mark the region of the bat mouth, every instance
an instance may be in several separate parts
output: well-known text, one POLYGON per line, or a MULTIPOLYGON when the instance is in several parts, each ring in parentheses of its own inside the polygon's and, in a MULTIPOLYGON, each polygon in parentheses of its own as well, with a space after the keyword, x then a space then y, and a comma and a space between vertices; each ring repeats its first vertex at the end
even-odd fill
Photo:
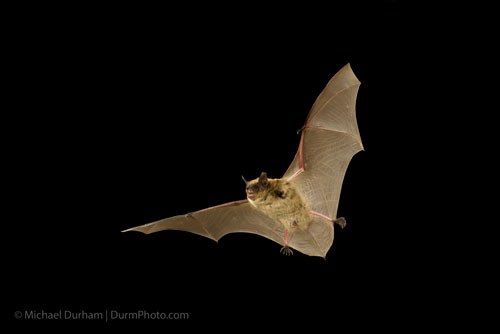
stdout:
POLYGON ((247 193, 248 198, 253 199, 255 196, 255 192, 253 190, 249 189, 248 188, 247 193))

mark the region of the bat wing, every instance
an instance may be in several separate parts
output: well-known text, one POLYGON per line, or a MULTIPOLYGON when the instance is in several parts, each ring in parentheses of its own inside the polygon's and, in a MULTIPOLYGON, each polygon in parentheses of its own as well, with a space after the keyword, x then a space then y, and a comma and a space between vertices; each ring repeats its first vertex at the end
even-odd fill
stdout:
MULTIPOLYGON (((354 74, 348 63, 330 80, 313 105, 301 133, 299 148, 293 161, 286 172, 284 177, 294 184, 315 213, 327 223, 336 219, 338 205, 342 184, 347 167, 353 156, 363 148, 356 120, 355 105, 360 82, 354 74)), ((329 247, 333 241, 333 231, 331 241, 325 240, 330 243, 329 247)))
MULTIPOLYGON (((136 231, 148 234, 166 230, 173 230, 184 231, 194 233, 217 241, 226 234, 239 232, 256 234, 269 239, 283 246, 284 246, 284 230, 283 225, 270 218, 257 210, 246 200, 242 200, 223 204, 184 215, 175 216, 132 228, 122 231, 123 232, 136 231)), ((332 234, 333 226, 324 224, 325 223, 316 219, 311 224, 308 231, 298 231, 294 236, 290 244, 291 247, 307 255, 324 257, 328 249, 321 246, 325 244, 324 239, 328 239, 332 234)))
POLYGON ((194 233, 217 241, 226 234, 240 232, 253 233, 267 238, 281 244, 283 243, 283 229, 282 225, 258 211, 246 200, 224 203, 218 206, 212 207, 184 215, 175 216, 125 230, 122 232, 136 231, 148 234, 164 230, 176 230, 194 233))

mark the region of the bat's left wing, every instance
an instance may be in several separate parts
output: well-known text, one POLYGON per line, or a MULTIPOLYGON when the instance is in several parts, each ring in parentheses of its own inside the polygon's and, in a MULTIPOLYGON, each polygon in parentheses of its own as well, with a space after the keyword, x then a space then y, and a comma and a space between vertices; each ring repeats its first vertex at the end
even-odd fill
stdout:
POLYGON ((361 82, 355 76, 349 64, 347 64, 332 78, 318 97, 311 110, 302 131, 299 148, 293 161, 284 176, 298 188, 314 212, 321 218, 332 221, 336 219, 339 200, 342 184, 347 168, 352 157, 363 148, 356 119, 355 107, 357 94, 361 82))
POLYGON ((184 231, 194 233, 217 241, 226 234, 239 232, 256 234, 264 237, 283 245, 283 226, 277 222, 253 208, 251 204, 246 200, 231 202, 183 215, 175 216, 125 230, 122 232, 136 231, 148 234, 164 230, 173 230, 184 231))

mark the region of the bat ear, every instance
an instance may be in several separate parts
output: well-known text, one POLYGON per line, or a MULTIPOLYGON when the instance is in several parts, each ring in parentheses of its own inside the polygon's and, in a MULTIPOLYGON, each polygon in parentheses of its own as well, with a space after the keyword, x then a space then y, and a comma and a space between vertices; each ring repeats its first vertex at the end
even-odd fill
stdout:
POLYGON ((248 185, 248 181, 245 179, 243 175, 241 176, 246 185, 248 185))
POLYGON ((268 184, 268 181, 267 174, 268 173, 262 172, 259 178, 259 183, 265 186, 269 185, 268 184))

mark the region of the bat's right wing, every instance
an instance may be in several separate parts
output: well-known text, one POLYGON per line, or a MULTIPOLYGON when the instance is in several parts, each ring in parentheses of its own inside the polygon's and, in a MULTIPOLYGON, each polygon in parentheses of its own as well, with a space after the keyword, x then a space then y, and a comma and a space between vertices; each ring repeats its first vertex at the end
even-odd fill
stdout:
MULTIPOLYGON (((176 230, 194 233, 217 241, 226 234, 239 232, 259 235, 284 246, 284 229, 282 225, 254 208, 247 200, 226 203, 184 215, 175 216, 128 229, 121 232, 136 231, 149 234, 165 230, 176 230)), ((296 231, 290 243, 293 248, 307 255, 324 257, 329 248, 322 247, 333 238, 333 227, 324 223, 319 219, 315 218, 307 231, 296 231)))
POLYGON ((258 211, 246 200, 241 200, 212 207, 184 215, 175 216, 125 230, 122 232, 136 231, 148 234, 164 230, 176 230, 194 233, 217 241, 226 234, 240 232, 256 234, 267 238, 283 245, 283 235, 284 231, 282 225, 258 211))

